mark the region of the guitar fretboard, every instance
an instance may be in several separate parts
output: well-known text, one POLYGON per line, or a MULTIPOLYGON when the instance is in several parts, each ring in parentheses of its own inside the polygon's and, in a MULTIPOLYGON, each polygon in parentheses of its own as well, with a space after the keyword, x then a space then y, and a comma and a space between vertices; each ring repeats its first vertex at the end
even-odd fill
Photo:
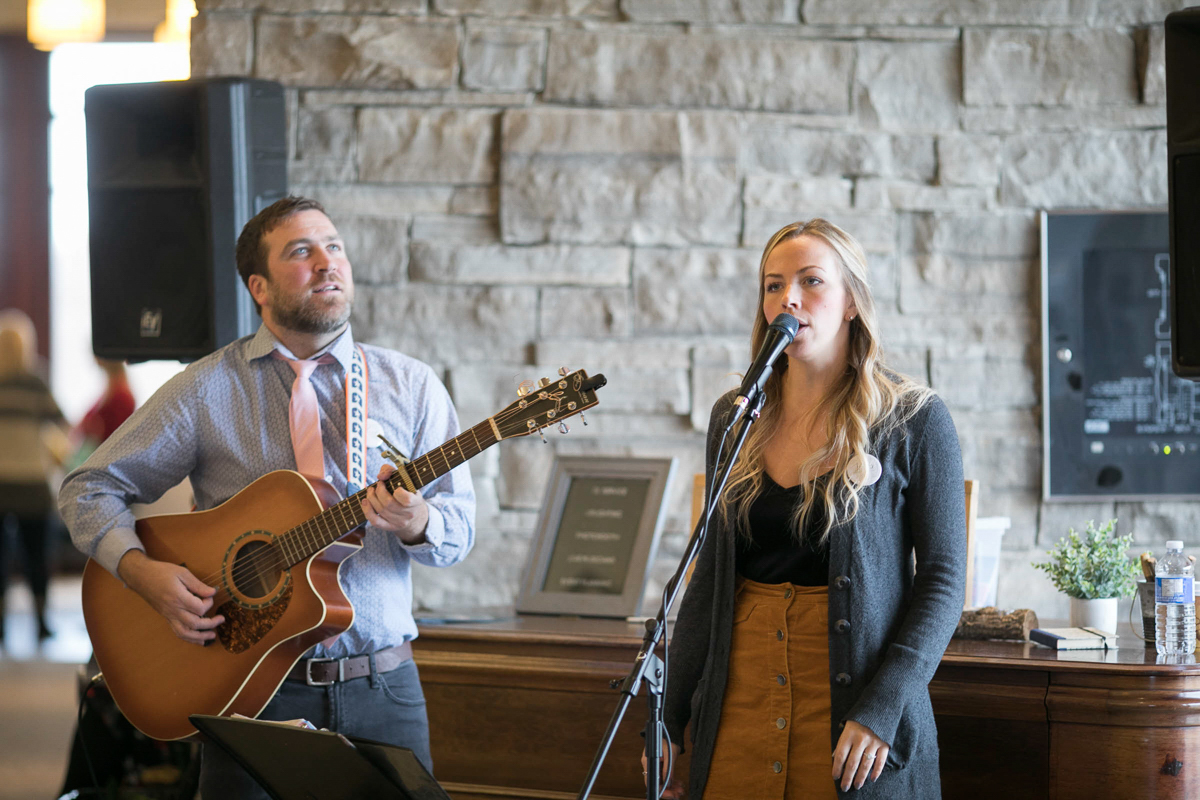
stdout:
MULTIPOLYGON (((397 471, 384 482, 390 493, 399 488, 416 491, 498 442, 491 419, 487 419, 440 446, 406 464, 400 465, 397 471)), ((361 506, 368 490, 364 488, 280 536, 275 545, 279 549, 283 561, 289 566, 299 563, 366 522, 361 506)))

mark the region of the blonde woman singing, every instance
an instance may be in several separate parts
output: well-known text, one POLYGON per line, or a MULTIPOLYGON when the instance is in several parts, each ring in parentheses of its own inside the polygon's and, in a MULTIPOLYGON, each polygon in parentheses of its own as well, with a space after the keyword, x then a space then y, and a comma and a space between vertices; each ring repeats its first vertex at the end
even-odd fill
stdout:
MULTIPOLYGON (((816 219, 780 229, 765 246, 759 270, 759 305, 750 348, 756 354, 771 320, 784 311, 799 320, 799 331, 765 386, 765 406, 735 464, 687 590, 672 639, 665 716, 674 754, 678 754, 687 724, 691 725, 690 797, 712 800, 756 798, 939 798, 938 743, 928 686, 961 613, 964 590, 965 544, 964 488, 958 439, 948 410, 931 391, 883 366, 864 253, 852 236, 825 220, 816 219)), ((732 391, 714 405, 708 434, 707 469, 711 485, 720 437, 734 404, 732 391)), ((674 775, 663 797, 683 797, 682 780, 674 775)))

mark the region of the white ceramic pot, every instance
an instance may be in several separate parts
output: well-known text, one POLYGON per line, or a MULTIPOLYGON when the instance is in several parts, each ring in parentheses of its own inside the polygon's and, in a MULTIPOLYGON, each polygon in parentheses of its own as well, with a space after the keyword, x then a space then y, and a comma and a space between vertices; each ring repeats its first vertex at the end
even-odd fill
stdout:
POLYGON ((1074 627, 1091 627, 1113 633, 1117 633, 1118 598, 1112 598, 1087 600, 1071 597, 1070 602, 1070 625, 1074 627))

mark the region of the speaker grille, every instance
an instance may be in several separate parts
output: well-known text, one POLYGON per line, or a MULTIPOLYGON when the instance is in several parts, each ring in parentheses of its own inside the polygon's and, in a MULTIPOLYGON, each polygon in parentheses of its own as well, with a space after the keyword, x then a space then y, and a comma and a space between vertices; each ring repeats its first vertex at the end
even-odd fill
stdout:
POLYGON ((189 81, 95 86, 87 91, 85 103, 88 143, 93 351, 103 357, 134 360, 198 358, 254 330, 259 322, 235 269, 234 246, 241 227, 264 205, 286 194, 286 128, 282 86, 277 83, 237 78, 220 78, 189 81))
POLYGON ((91 226, 93 329, 105 334, 96 340, 96 355, 120 358, 133 351, 146 358, 198 357, 214 350, 211 328, 212 301, 208 272, 205 266, 209 246, 204 191, 194 189, 145 189, 137 190, 107 190, 93 194, 91 226))

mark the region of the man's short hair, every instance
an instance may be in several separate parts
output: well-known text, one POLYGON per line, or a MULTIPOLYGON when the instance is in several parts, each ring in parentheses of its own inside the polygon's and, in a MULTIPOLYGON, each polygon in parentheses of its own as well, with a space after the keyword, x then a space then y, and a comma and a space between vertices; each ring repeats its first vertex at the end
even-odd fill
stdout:
MULTIPOLYGON (((239 274, 248 290, 250 276, 255 274, 268 278, 268 255, 264 242, 265 237, 285 220, 293 215, 304 211, 313 210, 328 215, 322 205, 314 199, 289 195, 275 202, 258 213, 243 227, 238 239, 235 252, 236 264, 239 274)), ((255 300, 256 311, 261 315, 261 308, 255 300)))

